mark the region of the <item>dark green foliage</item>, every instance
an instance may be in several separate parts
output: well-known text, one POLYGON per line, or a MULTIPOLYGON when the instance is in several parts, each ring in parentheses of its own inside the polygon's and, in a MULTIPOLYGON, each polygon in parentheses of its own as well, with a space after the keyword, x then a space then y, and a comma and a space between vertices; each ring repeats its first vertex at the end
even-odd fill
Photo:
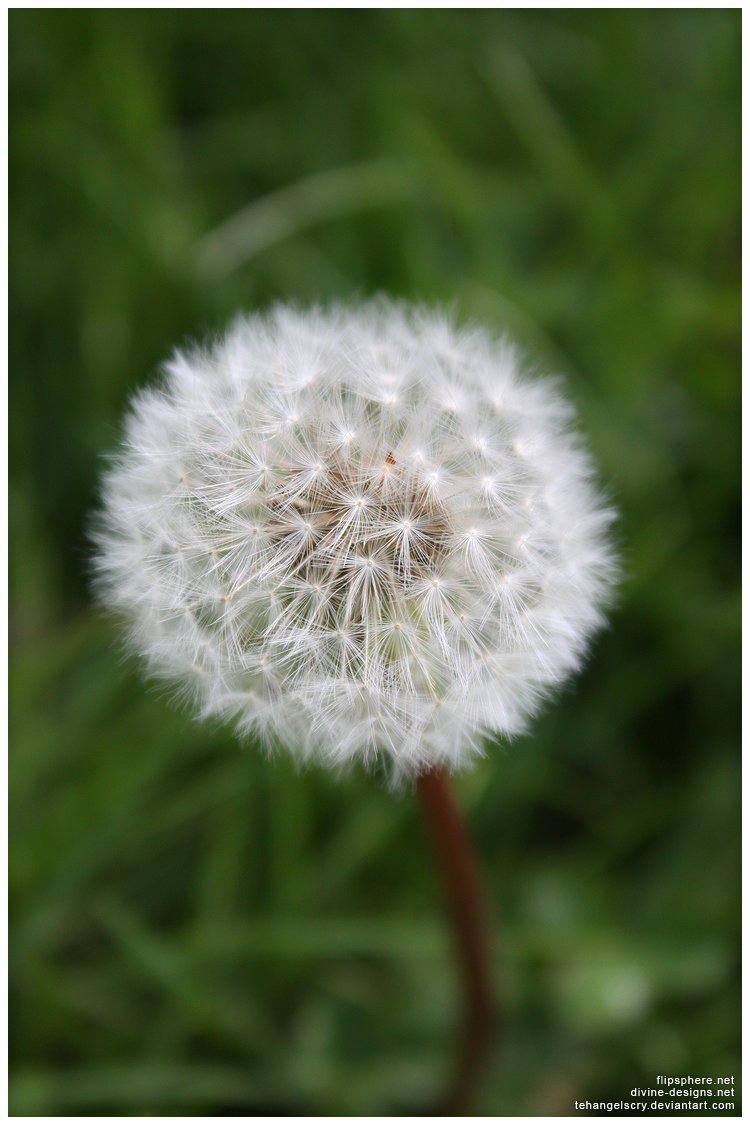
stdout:
POLYGON ((418 1114, 443 1085, 461 1002, 439 892, 411 794, 393 795, 365 774, 296 773, 289 757, 268 761, 223 730, 200 727, 118 658, 115 626, 98 620, 87 601, 85 517, 94 504, 101 454, 115 445, 123 403, 180 341, 220 329, 237 309, 378 292, 452 303, 458 315, 512 330, 535 365, 565 374, 620 519, 624 577, 617 606, 586 670, 522 741, 489 747, 486 761, 457 783, 487 878, 505 1028, 476 1109, 482 1115, 570 1115, 574 1099, 617 1100, 662 1073, 738 1074, 739 188, 740 12, 728 9, 259 9, 11 9, 10 221, 12 1114, 418 1114), (256 240, 240 263, 210 253, 205 234, 265 195, 242 229, 256 240))

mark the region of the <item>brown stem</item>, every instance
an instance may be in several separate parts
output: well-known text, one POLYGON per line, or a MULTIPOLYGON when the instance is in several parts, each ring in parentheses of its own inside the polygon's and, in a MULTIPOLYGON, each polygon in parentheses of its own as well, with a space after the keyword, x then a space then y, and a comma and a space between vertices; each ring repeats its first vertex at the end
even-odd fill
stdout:
POLYGON ((444 772, 436 768, 417 776, 416 786, 445 888, 466 987, 466 1006, 464 1032, 453 1083, 438 1115, 465 1116, 488 1051, 492 1019, 489 964, 489 947, 482 889, 472 846, 461 814, 455 802, 449 781, 444 772))

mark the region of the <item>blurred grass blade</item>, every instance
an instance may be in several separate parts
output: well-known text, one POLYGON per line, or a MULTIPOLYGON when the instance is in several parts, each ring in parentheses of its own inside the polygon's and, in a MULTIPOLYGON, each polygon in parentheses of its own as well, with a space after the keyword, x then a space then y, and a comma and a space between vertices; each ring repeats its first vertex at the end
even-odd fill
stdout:
POLYGON ((593 170, 582 155, 566 125, 536 79, 534 73, 520 54, 506 45, 495 44, 487 51, 487 64, 481 68, 498 99, 506 117, 542 173, 559 188, 576 211, 582 211, 598 226, 612 227, 615 217, 613 205, 593 170))
POLYGON ((299 888, 300 899, 312 903, 318 903, 341 891, 388 843, 396 838, 403 825, 415 815, 411 802, 383 799, 382 793, 362 794, 358 805, 325 847, 320 850, 315 869, 308 873, 306 886, 299 888))
POLYGON ((138 917, 121 902, 104 896, 90 908, 93 915, 120 949, 127 962, 146 980, 156 985, 166 993, 193 1025, 209 1034, 213 1033, 243 1052, 270 1038, 270 1031, 254 1009, 249 994, 228 996, 221 994, 204 982, 187 953, 177 940, 170 940, 146 928, 138 917))
POLYGON ((386 158, 312 175, 264 196, 225 221, 198 242, 195 253, 195 267, 199 278, 207 280, 223 277, 264 249, 317 223, 411 198, 415 193, 416 179, 409 165, 399 160, 386 158))
POLYGON ((277 959, 316 958, 378 957, 386 959, 446 959, 450 949, 449 935, 440 918, 422 921, 406 919, 400 916, 374 917, 337 917, 285 916, 275 915, 246 922, 226 923, 212 933, 205 929, 195 940, 194 956, 198 959, 270 958, 277 959))
POLYGON ((149 1063, 56 1072, 29 1072, 19 1075, 9 1086, 10 1113, 15 1116, 48 1116, 93 1107, 141 1107, 144 1113, 152 1106, 184 1105, 193 1102, 213 1101, 248 1104, 265 1101, 269 1095, 268 1089, 239 1068, 197 1063, 187 1065, 149 1063))

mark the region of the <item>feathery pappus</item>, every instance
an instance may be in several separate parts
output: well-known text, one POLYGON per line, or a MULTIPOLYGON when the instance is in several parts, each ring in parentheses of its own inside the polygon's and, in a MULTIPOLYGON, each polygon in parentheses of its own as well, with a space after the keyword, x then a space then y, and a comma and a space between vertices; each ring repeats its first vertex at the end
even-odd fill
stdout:
POLYGON ((478 327, 458 328, 443 314, 380 300, 355 308, 299 310, 279 305, 267 314, 239 318, 221 340, 203 349, 179 352, 165 365, 162 384, 137 394, 125 423, 124 441, 104 477, 94 563, 99 600, 125 617, 130 645, 151 671, 193 697, 202 716, 222 716, 299 756, 338 764, 382 758, 399 775, 413 775, 436 764, 455 770, 481 751, 486 733, 519 733, 546 694, 578 668, 592 634, 600 627, 617 566, 607 533, 614 517, 593 484, 593 466, 574 428, 574 412, 552 381, 524 377, 515 348, 478 327))

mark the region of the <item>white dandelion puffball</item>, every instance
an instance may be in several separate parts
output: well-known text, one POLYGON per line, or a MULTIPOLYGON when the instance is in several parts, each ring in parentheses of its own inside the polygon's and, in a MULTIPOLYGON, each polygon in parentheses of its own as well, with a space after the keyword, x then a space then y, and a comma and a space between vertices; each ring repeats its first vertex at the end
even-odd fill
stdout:
POLYGON ((612 585, 615 564, 606 533, 613 518, 592 484, 592 465, 571 425, 574 413, 550 382, 522 378, 515 350, 479 328, 456 329, 444 315, 380 301, 355 309, 297 311, 284 306, 237 321, 223 340, 206 350, 179 353, 166 365, 163 385, 138 393, 126 422, 124 443, 104 478, 95 563, 100 599, 127 619, 130 646, 146 660, 148 669, 194 697, 201 715, 234 718, 240 731, 329 763, 381 760, 403 776, 437 765, 455 769, 480 752, 487 732, 518 733, 546 693, 578 667, 612 585))

